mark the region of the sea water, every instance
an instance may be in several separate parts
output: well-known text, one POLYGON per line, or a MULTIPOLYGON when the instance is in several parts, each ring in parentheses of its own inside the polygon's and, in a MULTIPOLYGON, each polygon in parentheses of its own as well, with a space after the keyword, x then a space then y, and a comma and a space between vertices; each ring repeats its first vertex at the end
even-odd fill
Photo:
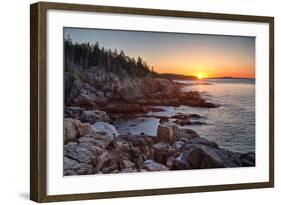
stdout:
MULTIPOLYGON (((189 125, 184 127, 194 130, 202 137, 218 143, 220 147, 233 151, 242 152, 255 151, 255 79, 206 79, 199 81, 176 81, 186 85, 182 89, 183 92, 194 91, 200 92, 201 96, 208 101, 219 105, 219 108, 202 108, 186 106, 175 107, 169 106, 156 106, 165 110, 161 112, 150 112, 146 115, 162 116, 166 116, 170 117, 177 114, 197 114, 203 117, 199 119, 190 119, 194 121, 205 123, 200 125, 189 125)), ((114 123, 121 135, 129 133, 134 134, 139 134, 144 133, 152 136, 156 136, 159 119, 152 117, 136 117, 136 118, 124 120, 120 119, 114 123)))

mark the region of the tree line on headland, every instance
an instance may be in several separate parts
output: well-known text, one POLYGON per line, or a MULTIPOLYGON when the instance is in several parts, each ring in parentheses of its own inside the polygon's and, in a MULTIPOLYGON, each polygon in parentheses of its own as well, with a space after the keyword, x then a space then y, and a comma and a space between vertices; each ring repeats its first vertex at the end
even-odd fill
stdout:
POLYGON ((125 72, 132 78, 139 77, 145 77, 150 75, 152 76, 157 74, 153 71, 153 67, 150 67, 140 56, 136 59, 132 57, 126 55, 122 49, 119 53, 117 49, 111 50, 100 46, 98 42, 94 44, 88 43, 90 42, 84 43, 73 42, 70 36, 67 36, 64 41, 64 63, 65 71, 69 71, 74 67, 79 66, 81 69, 86 70, 90 69, 93 67, 97 67, 105 69, 106 71, 121 75, 125 72))

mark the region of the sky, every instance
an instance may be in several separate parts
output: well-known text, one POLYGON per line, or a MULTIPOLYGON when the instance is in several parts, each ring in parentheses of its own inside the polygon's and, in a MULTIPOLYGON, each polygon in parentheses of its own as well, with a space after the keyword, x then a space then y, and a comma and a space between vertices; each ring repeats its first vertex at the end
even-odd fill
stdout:
POLYGON ((71 28, 64 28, 64 36, 70 36, 73 42, 91 43, 94 44, 98 42, 101 47, 114 50, 115 48, 119 53, 122 49, 126 55, 136 59, 139 55, 149 66, 153 66, 154 70, 159 73, 170 73, 188 75, 193 75, 201 77, 234 77, 255 78, 255 37, 232 36, 199 34, 177 33, 134 31, 111 30, 97 29, 71 28))

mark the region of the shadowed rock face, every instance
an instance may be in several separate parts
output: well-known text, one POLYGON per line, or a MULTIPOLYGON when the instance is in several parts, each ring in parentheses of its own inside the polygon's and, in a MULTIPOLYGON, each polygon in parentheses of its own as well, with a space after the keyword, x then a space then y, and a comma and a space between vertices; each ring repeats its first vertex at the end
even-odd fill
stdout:
MULTIPOLYGON (((68 135, 73 136, 77 139, 75 142, 67 142, 67 137, 64 147, 64 175, 73 175, 111 173, 123 173, 134 172, 157 171, 199 169, 250 166, 255 166, 255 154, 251 152, 242 154, 233 152, 220 148, 215 142, 209 141, 201 137, 195 132, 189 129, 180 128, 174 124, 170 123, 163 123, 159 125, 157 138, 144 135, 119 135, 115 128, 111 125, 105 122, 97 122, 90 126, 91 130, 82 136, 74 129, 70 129, 68 135)), ((77 119, 74 124, 79 124, 77 119)), ((70 122, 66 119, 65 124, 70 122)))
POLYGON ((176 125, 174 125, 170 123, 161 123, 158 127, 157 132, 157 136, 159 141, 162 142, 173 143, 171 142, 175 141, 176 137, 176 127, 177 129, 176 125))
POLYGON ((67 142, 71 141, 75 141, 80 137, 84 135, 85 135, 91 131, 91 127, 89 123, 82 123, 78 120, 69 118, 65 118, 64 121, 64 141, 67 142))
POLYGON ((106 112, 98 110, 92 110, 88 111, 84 110, 82 113, 80 118, 82 122, 86 123, 95 124, 93 123, 101 121, 104 122, 108 122, 110 121, 108 116, 107 116, 106 112))
MULTIPOLYGON (((154 106, 160 105, 173 106, 187 105, 197 107, 201 107, 212 108, 217 106, 201 98, 198 92, 181 92, 181 85, 167 79, 151 77, 137 78, 131 79, 133 78, 128 77, 124 79, 120 79, 118 75, 103 72, 101 70, 98 72, 79 70, 79 77, 70 73, 65 73, 65 105, 68 107, 80 107, 87 110, 100 110, 105 111, 108 113, 118 113, 129 114, 146 113, 150 110, 146 107, 153 105, 154 106)), ((188 123, 187 120, 183 121, 181 119, 181 123, 188 123)))

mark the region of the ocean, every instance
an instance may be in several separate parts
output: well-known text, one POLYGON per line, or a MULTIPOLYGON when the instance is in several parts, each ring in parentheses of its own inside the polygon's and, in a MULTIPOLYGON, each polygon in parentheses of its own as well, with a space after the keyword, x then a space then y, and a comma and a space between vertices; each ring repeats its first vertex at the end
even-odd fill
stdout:
MULTIPOLYGON (((186 106, 175 107, 169 106, 156 106, 165 110, 161 112, 150 112, 146 115, 163 116, 167 116, 169 117, 178 114, 198 114, 203 117, 199 119, 192 119, 191 121, 201 122, 205 124, 183 126, 195 131, 202 137, 218 143, 220 147, 233 151, 240 152, 247 152, 251 151, 255 152, 255 79, 207 79, 199 81, 176 81, 187 85, 182 88, 182 92, 195 91, 199 91, 203 98, 220 106, 217 108, 202 108, 186 106)), ((128 134, 126 133, 137 134, 144 133, 152 136, 156 136, 159 119, 152 117, 137 117, 133 119, 121 120, 115 121, 114 125, 115 125, 120 134, 128 134)))

